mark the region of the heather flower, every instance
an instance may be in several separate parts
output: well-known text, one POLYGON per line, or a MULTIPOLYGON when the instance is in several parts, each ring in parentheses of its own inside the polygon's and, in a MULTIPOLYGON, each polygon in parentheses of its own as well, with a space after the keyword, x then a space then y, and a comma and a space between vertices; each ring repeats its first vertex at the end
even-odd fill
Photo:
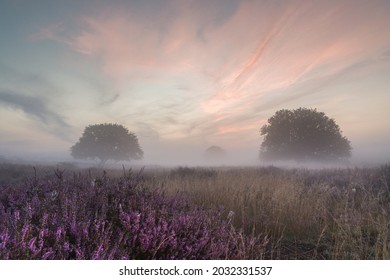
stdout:
POLYGON ((56 254, 50 249, 42 255, 42 259, 45 260, 49 259, 56 254))
POLYGON ((65 241, 63 245, 63 249, 66 253, 67 252, 70 250, 70 246, 69 242, 65 241))
POLYGON ((20 219, 20 212, 21 211, 17 210, 14 212, 14 215, 15 221, 19 221, 20 219))
POLYGON ((21 233, 21 240, 24 241, 29 231, 30 227, 28 223, 25 223, 23 226, 21 233))
POLYGON ((92 258, 94 260, 102 259, 101 258, 100 254, 101 254, 103 250, 103 244, 100 244, 95 252, 93 253, 92 258))
POLYGON ((36 237, 35 237, 31 238, 31 239, 28 243, 28 247, 32 252, 35 248, 35 245, 36 237))
POLYGON ((0 247, 1 249, 5 249, 7 243, 9 239, 9 236, 8 229, 6 229, 1 233, 0 237, 1 237, 0 243, 0 247))
POLYGON ((55 235, 55 239, 56 243, 59 243, 62 238, 63 233, 64 231, 62 227, 61 226, 57 228, 55 235))

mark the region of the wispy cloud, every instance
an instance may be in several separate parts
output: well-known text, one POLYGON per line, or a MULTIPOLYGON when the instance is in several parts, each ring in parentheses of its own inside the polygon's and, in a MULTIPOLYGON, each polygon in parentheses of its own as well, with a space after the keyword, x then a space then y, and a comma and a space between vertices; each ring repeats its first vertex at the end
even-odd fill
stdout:
MULTIPOLYGON (((237 118, 242 115, 252 115, 272 108, 276 109, 288 102, 293 102, 304 105, 306 103, 302 98, 306 96, 316 94, 316 88, 328 85, 342 74, 348 71, 354 71, 353 67, 363 61, 375 56, 390 45, 390 37, 380 31, 390 24, 389 18, 385 16, 386 11, 379 11, 374 3, 360 2, 358 4, 347 1, 313 6, 309 1, 293 2, 293 6, 284 9, 266 10, 272 15, 277 15, 275 21, 266 21, 273 23, 267 27, 265 32, 260 31, 256 36, 252 37, 253 41, 259 40, 258 45, 242 59, 241 66, 238 62, 235 67, 227 68, 231 71, 220 78, 216 88, 216 92, 203 102, 202 106, 205 111, 215 116, 218 121, 228 117, 232 122, 232 131, 234 127, 233 115, 237 118), (376 14, 377 19, 373 21, 372 14, 376 14)), ((241 11, 250 19, 252 14, 244 9, 237 11, 238 15, 241 11)))
POLYGON ((66 28, 64 24, 62 23, 53 23, 53 24, 46 26, 42 27, 41 29, 34 33, 30 34, 29 39, 32 40, 39 40, 48 39, 56 41, 63 43, 67 43, 62 33, 66 28))
MULTIPOLYGON (((317 95, 318 90, 331 85, 346 73, 356 71, 358 65, 375 57, 385 58, 390 47, 390 35, 386 31, 390 25, 390 4, 384 0, 365 1, 361 0, 331 1, 314 2, 304 0, 300 1, 240 1, 236 2, 216 1, 200 5, 198 1, 165 1, 158 11, 146 5, 143 9, 136 9, 130 5, 121 5, 93 14, 87 14, 80 18, 77 32, 64 33, 62 25, 54 25, 43 30, 33 37, 37 39, 45 38, 64 43, 73 50, 98 64, 120 94, 121 104, 117 104, 117 94, 106 102, 112 106, 127 106, 128 110, 121 110, 123 118, 130 115, 135 116, 154 130, 160 127, 159 137, 214 137, 233 135, 245 137, 245 133, 259 127, 265 119, 264 111, 273 110, 288 103, 305 106, 308 102, 304 98, 317 95), (166 89, 143 97, 128 90, 129 85, 146 83, 153 85, 166 83, 166 89), (192 83, 182 86, 188 77, 192 78, 192 83), (173 99, 168 110, 167 99, 173 99), (188 107, 185 100, 190 100, 188 107)), ((365 70, 360 67, 358 74, 364 76, 365 70)))
POLYGON ((29 96, 22 94, 14 92, 4 91, 0 91, 0 103, 4 106, 8 106, 16 109, 20 109, 28 115, 46 124, 52 123, 63 128, 65 128, 69 126, 61 115, 54 111, 49 109, 44 99, 34 96, 29 96))

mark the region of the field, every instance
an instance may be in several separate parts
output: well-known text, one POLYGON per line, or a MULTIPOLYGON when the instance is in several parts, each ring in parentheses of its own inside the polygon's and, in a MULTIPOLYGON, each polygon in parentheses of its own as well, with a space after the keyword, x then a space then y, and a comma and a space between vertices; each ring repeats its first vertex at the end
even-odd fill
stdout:
POLYGON ((81 169, 70 166, 48 167, 0 164, 0 259, 390 259, 390 165, 385 165, 373 168, 317 169, 284 169, 275 167, 167 168, 147 168, 140 170, 113 170, 81 169))

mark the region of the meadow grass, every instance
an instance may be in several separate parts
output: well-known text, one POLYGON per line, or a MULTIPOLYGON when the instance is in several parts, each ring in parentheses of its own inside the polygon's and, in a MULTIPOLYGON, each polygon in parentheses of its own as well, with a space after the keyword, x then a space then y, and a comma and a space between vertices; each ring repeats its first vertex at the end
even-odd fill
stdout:
POLYGON ((390 165, 385 165, 377 168, 315 169, 284 169, 275 167, 149 168, 136 172, 131 170, 65 169, 2 165, 0 187, 0 258, 35 259, 232 259, 390 259, 390 165))
POLYGON ((224 209, 226 215, 232 216, 234 227, 244 229, 244 233, 259 235, 268 240, 267 258, 276 259, 390 259, 389 231, 390 197, 389 188, 390 166, 382 166, 381 168, 365 169, 337 169, 317 170, 293 169, 287 170, 274 167, 262 168, 217 168, 213 169, 197 168, 178 168, 149 179, 153 186, 160 185, 168 195, 184 194, 198 205, 207 208, 219 207, 224 209))

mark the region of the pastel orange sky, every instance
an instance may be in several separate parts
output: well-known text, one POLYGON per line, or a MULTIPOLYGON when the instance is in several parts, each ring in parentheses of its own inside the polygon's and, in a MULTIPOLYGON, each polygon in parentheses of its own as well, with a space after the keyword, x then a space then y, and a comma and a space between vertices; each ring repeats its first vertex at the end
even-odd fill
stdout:
POLYGON ((53 155, 69 160, 69 147, 77 141, 85 127, 90 124, 109 122, 119 123, 136 133, 145 152, 144 162, 163 163, 170 158, 182 163, 196 161, 209 146, 218 145, 226 149, 232 158, 251 163, 258 162, 258 150, 262 140, 259 133, 260 127, 279 109, 292 109, 300 107, 316 108, 337 121, 345 136, 351 141, 354 159, 366 159, 390 160, 390 125, 390 0, 298 1, 235 1, 231 0, 195 1, 76 1, 37 1, 31 2, 5 0, 0 13, 0 33, 3 39, 0 45, 0 110, 1 124, 0 155, 11 156, 49 157, 53 155))

